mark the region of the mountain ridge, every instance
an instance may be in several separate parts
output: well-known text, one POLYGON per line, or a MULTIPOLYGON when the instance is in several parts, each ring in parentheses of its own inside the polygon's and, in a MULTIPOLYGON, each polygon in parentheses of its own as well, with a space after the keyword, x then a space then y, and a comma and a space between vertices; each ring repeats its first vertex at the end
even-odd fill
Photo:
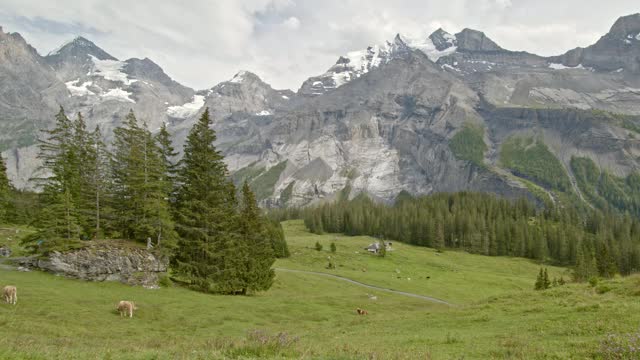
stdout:
MULTIPOLYGON (((342 56, 326 73, 305 80, 297 92, 275 89, 251 72, 241 70, 230 79, 204 90, 195 90, 177 83, 149 58, 118 60, 88 40, 79 37, 44 58, 16 37, 5 53, 14 57, 21 54, 51 82, 34 90, 41 98, 34 97, 27 105, 41 110, 39 128, 51 122, 54 105, 62 105, 71 112, 82 111, 91 127, 100 124, 108 136, 131 108, 154 129, 166 122, 179 150, 191 125, 206 107, 210 108, 218 135, 218 146, 225 155, 230 170, 237 181, 245 180, 260 190, 262 206, 304 205, 329 200, 342 193, 352 197, 362 192, 383 200, 391 200, 402 190, 415 194, 465 190, 489 191, 508 197, 528 197, 540 201, 584 198, 572 170, 572 158, 588 157, 602 169, 622 179, 639 170, 640 146, 634 137, 640 127, 640 68, 634 54, 640 50, 640 40, 635 40, 637 14, 620 18, 596 44, 582 50, 570 50, 561 56, 547 57, 502 48, 483 32, 466 28, 453 35, 441 29, 421 38, 408 38, 398 34, 390 41, 342 56), (544 177, 544 169, 503 159, 506 148, 516 152, 508 158, 526 162, 528 148, 518 148, 516 138, 535 143, 540 155, 558 159, 555 170, 566 174, 574 186, 555 189, 544 177), (611 46, 621 50, 610 55, 605 53, 611 46), (464 144, 485 144, 466 149, 464 144), (595 136, 597 141, 584 141, 595 136)), ((11 143, 5 143, 11 178, 23 187, 35 168, 35 142, 11 143)), ((20 123, 17 115, 0 120, 7 132, 20 123)), ((11 91, 19 91, 39 82, 29 78, 11 91)), ((17 66, 0 70, 0 77, 23 71, 17 66)), ((14 114, 19 114, 20 103, 9 99, 14 114)), ((25 126, 21 131, 32 134, 25 126)))

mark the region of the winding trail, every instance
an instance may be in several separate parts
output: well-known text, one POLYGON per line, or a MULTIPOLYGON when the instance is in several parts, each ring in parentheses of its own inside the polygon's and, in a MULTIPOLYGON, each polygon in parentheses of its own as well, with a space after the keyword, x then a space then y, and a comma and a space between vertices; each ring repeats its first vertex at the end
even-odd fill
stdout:
POLYGON ((353 284, 364 287, 372 289, 396 294, 420 299, 432 302, 446 305, 450 306, 454 306, 454 304, 447 302, 443 300, 427 296, 412 293, 385 288, 367 284, 361 282, 337 275, 330 274, 321 272, 310 271, 279 268, 273 268, 277 271, 296 273, 309 274, 323 276, 333 278, 353 284))

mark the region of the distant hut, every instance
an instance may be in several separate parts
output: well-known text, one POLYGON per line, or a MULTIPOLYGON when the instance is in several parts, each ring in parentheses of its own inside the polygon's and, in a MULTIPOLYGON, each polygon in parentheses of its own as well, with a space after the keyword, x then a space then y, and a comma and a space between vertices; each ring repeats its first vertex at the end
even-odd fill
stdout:
POLYGON ((391 248, 392 243, 390 242, 386 242, 382 241, 382 242, 377 242, 373 243, 363 249, 371 253, 378 254, 381 248, 383 242, 387 252, 388 251, 392 251, 392 246, 391 248))

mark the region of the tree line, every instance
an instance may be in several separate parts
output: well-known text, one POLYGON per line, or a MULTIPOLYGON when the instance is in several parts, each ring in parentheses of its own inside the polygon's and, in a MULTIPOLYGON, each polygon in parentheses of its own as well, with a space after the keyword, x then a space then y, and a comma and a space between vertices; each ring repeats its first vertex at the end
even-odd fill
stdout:
POLYGON ((373 236, 383 239, 392 239, 411 244, 439 249, 460 249, 468 252, 492 256, 511 256, 528 258, 557 265, 573 267, 575 280, 583 281, 595 276, 610 277, 617 273, 626 275, 640 270, 640 222, 632 216, 598 211, 588 211, 550 206, 541 210, 525 199, 513 200, 503 199, 487 193, 460 192, 456 193, 442 193, 414 198, 405 193, 400 195, 394 204, 389 205, 376 202, 362 194, 350 201, 345 200, 302 209, 294 209, 275 211, 271 215, 278 219, 291 218, 302 218, 309 230, 317 234, 326 232, 373 236))
MULTIPOLYGON (((272 284, 274 273, 271 267, 276 257, 288 257, 288 251, 281 226, 263 216, 256 203, 255 195, 246 183, 239 192, 230 179, 222 154, 215 147, 216 136, 207 108, 193 127, 186 140, 182 159, 176 163, 177 153, 172 145, 170 134, 164 124, 155 135, 130 111, 120 126, 114 130, 112 143, 106 144, 99 125, 90 132, 81 114, 72 121, 61 107, 53 128, 44 132, 39 144, 40 176, 33 179, 41 191, 30 204, 38 208, 29 224, 38 230, 23 240, 23 244, 34 252, 43 253, 82 246, 82 240, 125 239, 145 243, 159 253, 170 258, 175 278, 198 290, 206 292, 244 294, 268 289, 272 284)), ((19 208, 22 197, 7 180, 5 163, 0 161, 0 201, 3 205, 0 220, 20 222, 20 216, 11 216, 4 209, 19 208)))

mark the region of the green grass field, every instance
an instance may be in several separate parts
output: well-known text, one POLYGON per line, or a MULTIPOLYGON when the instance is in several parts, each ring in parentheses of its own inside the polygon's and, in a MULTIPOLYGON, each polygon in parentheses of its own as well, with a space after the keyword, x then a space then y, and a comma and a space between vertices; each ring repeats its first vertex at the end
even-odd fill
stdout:
MULTIPOLYGON (((449 251, 438 255, 432 250, 394 243, 394 249, 385 259, 372 256, 361 250, 373 239, 335 235, 314 235, 306 232, 299 220, 284 223, 292 258, 276 261, 276 267, 332 273, 370 284, 444 299, 455 306, 440 305, 420 299, 373 290, 319 275, 279 272, 272 290, 253 296, 212 296, 175 287, 150 290, 113 283, 90 283, 34 272, 0 271, 0 284, 18 285, 18 305, 0 304, 0 359, 207 359, 211 358, 400 359, 581 359, 595 356, 601 340, 608 334, 636 332, 640 318, 640 276, 611 280, 595 289, 587 284, 571 284, 542 291, 532 291, 539 265, 520 259, 481 256, 449 251), (114 306, 121 299, 134 300, 139 308, 133 319, 119 318, 114 306), (367 308, 369 316, 356 316, 355 307, 367 308), (325 269, 328 255, 335 262, 336 270, 325 269), (337 254, 327 251, 332 240, 337 243, 337 254), (325 247, 320 253, 313 248, 317 240, 325 247), (370 300, 367 294, 377 295, 377 300, 370 300)), ((564 269, 548 267, 552 277, 563 275, 564 269)))

